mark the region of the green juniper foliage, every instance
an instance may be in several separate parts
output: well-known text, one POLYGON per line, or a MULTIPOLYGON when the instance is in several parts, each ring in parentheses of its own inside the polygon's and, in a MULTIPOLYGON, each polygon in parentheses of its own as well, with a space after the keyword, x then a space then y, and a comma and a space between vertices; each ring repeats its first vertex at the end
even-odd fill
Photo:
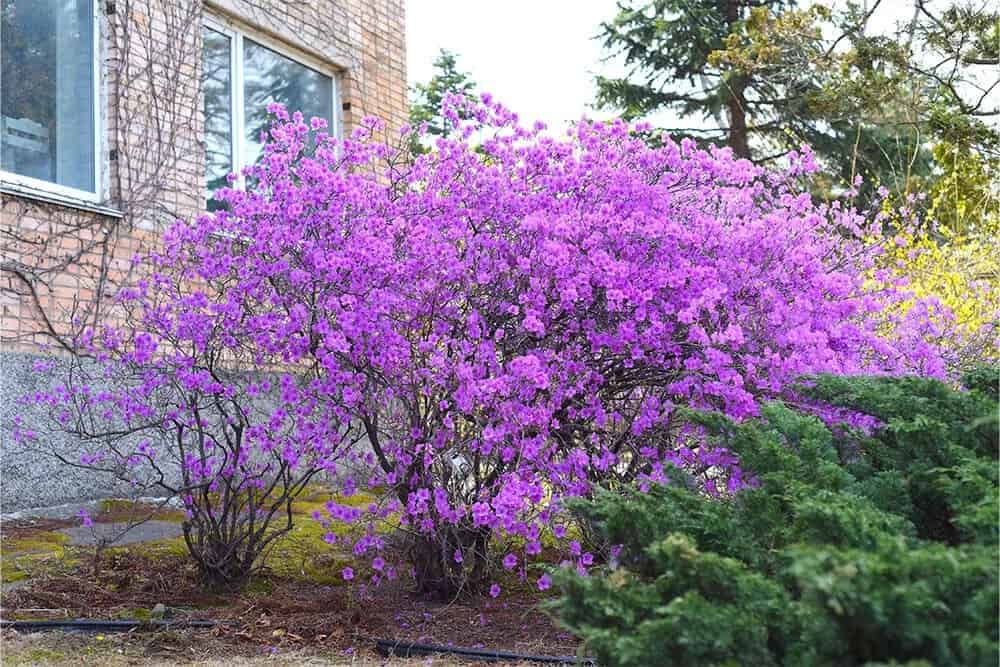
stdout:
POLYGON ((619 565, 597 577, 564 570, 555 577, 564 595, 552 604, 566 626, 583 638, 602 665, 873 665, 877 664, 992 665, 998 664, 997 377, 994 370, 966 378, 967 390, 957 391, 938 381, 914 378, 817 378, 805 391, 814 397, 876 417, 881 425, 868 437, 848 428, 830 430, 820 420, 775 403, 763 407, 759 419, 736 424, 719 415, 689 412, 689 416, 742 458, 744 468, 755 473, 759 486, 722 499, 708 496, 677 472, 668 485, 624 496, 608 493, 575 506, 610 543, 622 545, 619 565))

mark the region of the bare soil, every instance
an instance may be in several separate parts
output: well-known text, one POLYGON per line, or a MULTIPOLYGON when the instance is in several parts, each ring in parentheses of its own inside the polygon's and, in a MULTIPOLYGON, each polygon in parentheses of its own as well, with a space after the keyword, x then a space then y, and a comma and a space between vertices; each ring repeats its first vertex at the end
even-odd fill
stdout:
MULTIPOLYGON (((99 559, 86 548, 74 548, 74 565, 36 573, 18 589, 5 591, 0 602, 2 618, 146 618, 157 603, 167 606, 170 619, 211 619, 221 623, 212 631, 135 632, 98 638, 93 635, 71 634, 66 641, 59 640, 60 632, 28 635, 5 632, 3 664, 251 664, 267 658, 275 664, 374 664, 425 664, 408 661, 386 661, 373 651, 375 638, 534 654, 574 655, 578 648, 577 639, 562 631, 540 607, 544 595, 513 577, 503 582, 504 594, 498 599, 469 594, 447 603, 427 601, 411 594, 412 582, 404 578, 385 582, 370 590, 341 583, 322 584, 306 577, 289 577, 266 571, 238 593, 218 593, 199 587, 194 569, 174 548, 158 549, 149 545, 131 545, 104 552, 99 559), (110 650, 112 660, 102 657, 110 650)), ((34 531, 4 525, 4 537, 31 537, 34 531)), ((476 664, 437 657, 430 664, 476 664)), ((331 567, 338 567, 340 554, 330 553, 331 567)), ((31 526, 52 529, 63 526, 31 526)))
MULTIPOLYGON (((229 646, 218 642, 209 634, 202 632, 182 632, 147 634, 122 634, 102 635, 54 632, 25 634, 7 630, 0 632, 0 663, 7 667, 15 667, 41 665, 63 667, 88 667, 98 664, 104 667, 252 667, 266 665, 270 667, 322 666, 351 667, 416 667, 421 664, 442 667, 470 667, 476 663, 445 656, 408 659, 380 657, 368 652, 347 652, 318 645, 266 649, 255 655, 233 653, 229 646)), ((506 663, 511 667, 527 667, 528 663, 506 663)))

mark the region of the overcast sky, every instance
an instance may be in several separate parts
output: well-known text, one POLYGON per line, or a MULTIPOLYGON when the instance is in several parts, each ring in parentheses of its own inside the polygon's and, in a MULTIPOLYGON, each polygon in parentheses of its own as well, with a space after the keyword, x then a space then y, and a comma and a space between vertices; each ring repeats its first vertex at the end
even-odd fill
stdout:
POLYGON ((433 72, 432 63, 440 48, 457 52, 462 69, 469 72, 481 88, 518 113, 524 121, 543 120, 555 129, 585 113, 592 117, 601 116, 588 108, 594 98, 593 74, 600 71, 601 44, 590 38, 597 33, 600 22, 611 18, 616 14, 614 0, 407 0, 408 77, 411 83, 428 81, 433 72))
MULTIPOLYGON (((470 73, 482 91, 489 92, 520 115, 523 121, 543 120, 553 129, 558 129, 586 114, 593 119, 610 116, 590 108, 595 96, 594 74, 619 74, 622 68, 602 64, 600 42, 594 39, 601 22, 616 15, 616 0, 407 0, 408 77, 411 84, 427 81, 433 74, 432 62, 442 47, 458 54, 460 68, 470 73)), ((884 30, 910 17, 912 3, 899 0, 884 1, 872 24, 884 30)), ((670 124, 666 114, 653 120, 663 124, 670 124)), ((697 125, 696 119, 686 119, 683 125, 697 125)), ((842 5, 845 0, 834 0, 835 5, 842 5)))

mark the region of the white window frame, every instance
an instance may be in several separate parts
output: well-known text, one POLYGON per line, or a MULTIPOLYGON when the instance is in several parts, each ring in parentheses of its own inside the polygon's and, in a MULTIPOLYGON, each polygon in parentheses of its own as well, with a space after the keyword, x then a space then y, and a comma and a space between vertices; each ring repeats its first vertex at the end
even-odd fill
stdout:
MULTIPOLYGON (((328 133, 337 138, 341 137, 341 114, 338 70, 322 60, 300 50, 275 40, 266 34, 249 26, 216 14, 205 13, 203 23, 204 27, 225 35, 230 38, 231 135, 232 173, 237 174, 237 185, 242 183, 241 171, 250 165, 247 161, 249 153, 245 131, 244 66, 244 39, 248 39, 330 79, 332 97, 328 133)), ((206 182, 207 174, 202 174, 202 183, 206 182)))
POLYGON ((104 115, 102 107, 101 84, 103 73, 103 62, 101 49, 102 19, 99 0, 91 0, 91 11, 93 23, 92 65, 93 79, 92 85, 93 153, 93 192, 88 191, 10 172, 0 168, 0 184, 3 190, 30 197, 36 195, 40 198, 58 203, 74 204, 78 203, 97 204, 103 200, 104 164, 102 151, 103 141, 104 115))

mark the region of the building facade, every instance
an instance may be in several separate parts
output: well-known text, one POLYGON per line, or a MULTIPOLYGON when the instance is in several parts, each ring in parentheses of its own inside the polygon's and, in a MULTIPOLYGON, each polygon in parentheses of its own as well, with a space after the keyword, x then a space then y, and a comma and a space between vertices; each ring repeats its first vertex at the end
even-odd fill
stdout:
POLYGON ((191 219, 212 207, 211 192, 225 182, 226 175, 253 162, 260 153, 259 133, 268 123, 266 108, 271 101, 327 120, 334 133, 347 134, 367 114, 381 117, 389 134, 407 121, 404 0, 0 0, 0 241, 3 251, 0 279, 0 413, 3 419, 0 476, 4 512, 23 506, 72 501, 102 492, 69 471, 59 471, 57 482, 49 465, 11 452, 9 436, 18 396, 30 392, 41 379, 33 369, 37 357, 67 353, 79 332, 107 317, 114 288, 130 279, 133 256, 155 242, 160 230, 177 219, 191 219))

